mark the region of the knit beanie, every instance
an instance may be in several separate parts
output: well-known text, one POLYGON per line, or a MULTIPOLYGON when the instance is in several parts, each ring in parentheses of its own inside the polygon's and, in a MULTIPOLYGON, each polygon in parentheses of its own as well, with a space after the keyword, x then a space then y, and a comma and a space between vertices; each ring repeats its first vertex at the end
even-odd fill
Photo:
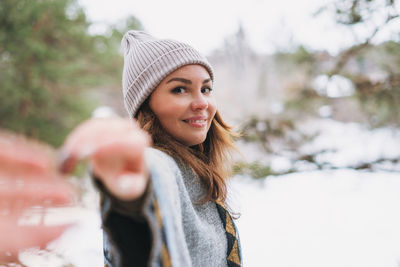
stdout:
POLYGON ((192 47, 187 44, 178 41, 166 39, 158 39, 144 32, 132 30, 126 33, 123 38, 121 44, 124 56, 124 64, 122 80, 123 84, 123 93, 125 106, 130 118, 133 118, 141 105, 166 76, 184 65, 193 64, 199 64, 205 67, 209 73, 212 80, 214 80, 213 71, 211 66, 205 57, 192 47))

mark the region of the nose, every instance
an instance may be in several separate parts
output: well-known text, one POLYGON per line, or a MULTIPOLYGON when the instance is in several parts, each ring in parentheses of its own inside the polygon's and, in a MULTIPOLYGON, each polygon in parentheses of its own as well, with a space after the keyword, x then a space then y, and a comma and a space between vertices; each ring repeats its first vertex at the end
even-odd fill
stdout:
POLYGON ((193 99, 191 105, 192 110, 203 110, 208 108, 208 101, 204 95, 200 93, 201 94, 196 94, 193 99))

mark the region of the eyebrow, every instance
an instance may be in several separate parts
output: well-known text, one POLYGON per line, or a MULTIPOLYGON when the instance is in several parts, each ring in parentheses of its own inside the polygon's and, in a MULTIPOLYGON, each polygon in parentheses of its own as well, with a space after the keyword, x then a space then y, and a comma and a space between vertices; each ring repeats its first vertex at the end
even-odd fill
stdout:
MULTIPOLYGON (((169 83, 173 81, 177 81, 182 82, 186 84, 192 84, 192 81, 189 80, 184 78, 174 77, 176 78, 172 78, 166 82, 169 83)), ((211 80, 209 77, 207 80, 206 78, 203 82, 203 84, 210 82, 211 80)))

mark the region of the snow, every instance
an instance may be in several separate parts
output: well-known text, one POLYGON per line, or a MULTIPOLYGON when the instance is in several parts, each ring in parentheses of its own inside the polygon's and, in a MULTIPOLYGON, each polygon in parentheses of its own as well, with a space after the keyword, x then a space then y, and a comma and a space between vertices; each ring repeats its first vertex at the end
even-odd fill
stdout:
MULTIPOLYGON (((282 267, 331 267, 399 267, 400 260, 400 173, 383 171, 369 172, 347 169, 318 171, 307 169, 305 165, 302 172, 256 180, 248 177, 236 176, 231 179, 229 185, 230 193, 228 198, 234 211, 240 212, 241 216, 237 221, 242 245, 244 266, 249 267, 267 266, 282 267)), ((77 224, 51 245, 49 253, 25 252, 21 257, 22 262, 31 267, 50 267, 64 266, 69 263, 76 267, 102 266, 102 242, 98 204, 98 197, 90 183, 85 183, 86 192, 81 205, 77 207, 49 213, 49 223, 56 223, 60 218, 77 224)), ((329 148, 336 152, 324 154, 322 160, 340 166, 344 166, 382 157, 400 157, 399 130, 383 129, 369 130, 360 125, 352 123, 345 124, 323 119, 314 124, 314 129, 322 133, 312 142, 302 147, 303 152, 311 152, 329 148)), ((262 155, 253 144, 241 148, 243 155, 253 161, 262 155)), ((286 168, 289 163, 284 157, 276 157, 271 160, 275 169, 286 168)), ((309 129, 309 125, 304 126, 309 129)))
POLYGON ((102 247, 102 234, 100 226, 100 216, 97 210, 79 207, 68 209, 68 211, 63 210, 62 214, 58 212, 57 217, 68 221, 73 217, 75 220, 75 224, 64 233, 60 238, 49 245, 46 251, 39 251, 36 249, 32 249, 25 252, 20 255, 20 260, 29 267, 59 267, 70 266, 69 264, 75 267, 104 266, 103 262, 102 247))
POLYGON ((81 188, 84 192, 78 206, 48 210, 45 223, 49 225, 64 224, 72 224, 72 226, 58 239, 49 244, 45 251, 40 251, 37 249, 30 249, 20 254, 20 261, 30 267, 57 267, 72 266, 77 267, 100 266, 104 266, 103 260, 102 243, 102 233, 99 206, 99 195, 96 191, 89 177, 82 179, 72 179, 72 182, 81 188))
MULTIPOLYGON (((400 158, 400 131, 388 128, 370 130, 360 124, 352 123, 342 123, 327 119, 304 122, 301 130, 311 134, 320 133, 315 139, 300 148, 302 153, 311 153, 328 150, 317 158, 317 162, 326 162, 343 170, 324 170, 318 171, 309 163, 299 162, 295 165, 301 172, 280 176, 270 176, 265 179, 257 180, 241 176, 234 177, 230 184, 230 199, 234 211, 242 214, 237 222, 242 243, 244 266, 263 266, 286 267, 298 266, 317 267, 323 266, 358 267, 398 267, 400 263, 400 179, 399 164, 382 164, 379 171, 371 172, 351 170, 345 167, 383 158, 400 158)), ((276 171, 283 171, 291 167, 289 159, 275 155, 263 155, 254 144, 241 144, 240 148, 248 161, 260 160, 270 164, 271 168, 276 171)))
POLYGON ((235 177, 230 189, 236 197, 240 199, 240 210, 241 216, 238 221, 238 225, 244 256, 244 266, 265 266, 284 267, 303 266, 328 267, 332 266, 351 267, 397 267, 400 262, 400 220, 400 175, 392 173, 371 173, 348 170, 338 171, 318 171, 292 174, 278 177, 270 177, 262 181, 256 181, 241 177, 235 177))

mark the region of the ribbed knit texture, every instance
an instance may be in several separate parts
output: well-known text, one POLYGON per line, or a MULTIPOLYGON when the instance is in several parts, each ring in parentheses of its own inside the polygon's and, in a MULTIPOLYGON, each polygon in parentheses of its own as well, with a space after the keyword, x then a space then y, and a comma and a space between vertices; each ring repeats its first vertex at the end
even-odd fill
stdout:
POLYGON ((192 64, 199 64, 205 67, 209 73, 212 80, 214 80, 213 71, 211 66, 205 57, 192 47, 187 44, 178 41, 165 39, 158 39, 144 32, 131 30, 126 33, 123 38, 121 44, 124 55, 124 64, 122 80, 123 84, 123 93, 125 106, 128 113, 131 118, 135 116, 140 106, 165 77, 182 66, 192 64))
MULTIPOLYGON (((216 204, 210 201, 203 204, 198 203, 206 193, 206 188, 200 177, 194 174, 190 167, 177 162, 164 152, 149 147, 146 151, 146 160, 151 174, 152 188, 148 193, 141 209, 151 230, 151 236, 153 240, 149 267, 160 266, 158 257, 163 255, 163 242, 164 236, 173 267, 228 267, 241 265, 231 265, 228 257, 233 248, 228 251, 229 244, 225 228, 227 216, 223 222, 216 204), (152 207, 153 199, 156 199, 163 219, 162 224, 158 223, 157 214, 152 207)), ((134 202, 127 202, 116 199, 100 186, 103 198, 102 210, 103 228, 105 232, 105 255, 109 265, 114 267, 137 266, 143 265, 112 264, 113 261, 120 262, 112 257, 119 258, 118 248, 129 247, 136 247, 130 244, 137 242, 138 236, 129 236, 129 231, 123 225, 110 223, 115 217, 120 215, 132 219, 132 221, 139 220, 138 213, 138 206, 134 202), (127 237, 124 242, 114 243, 118 241, 117 232, 126 232, 127 237)), ((128 255, 137 255, 141 251, 131 250, 128 255)), ((237 250, 240 250, 240 244, 236 242, 237 250)), ((236 232, 229 231, 236 237, 236 232)), ((119 261, 124 262, 123 257, 119 261)))

